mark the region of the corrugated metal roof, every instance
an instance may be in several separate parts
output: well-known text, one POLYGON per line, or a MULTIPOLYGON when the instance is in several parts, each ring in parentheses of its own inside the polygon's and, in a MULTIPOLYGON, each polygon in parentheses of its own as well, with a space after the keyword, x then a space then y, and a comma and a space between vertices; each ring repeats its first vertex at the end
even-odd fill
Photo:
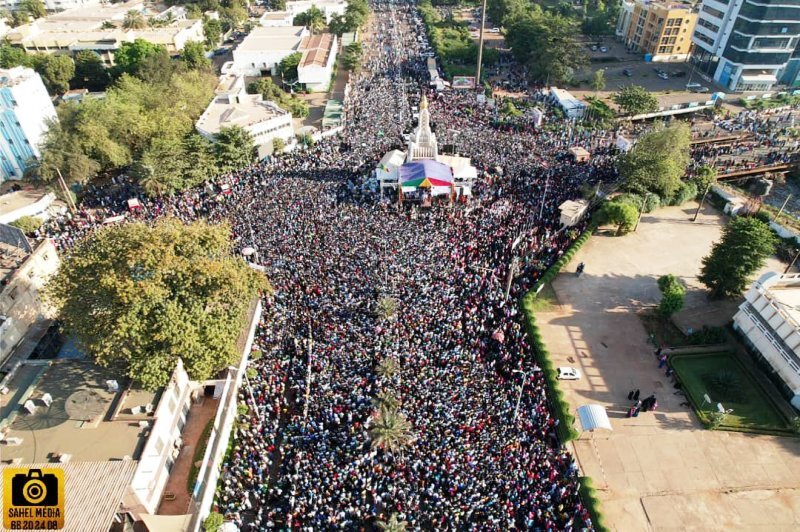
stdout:
POLYGON ((320 66, 325 66, 332 50, 334 39, 332 34, 322 34, 312 35, 304 37, 299 48, 304 51, 299 67, 305 67, 313 65, 320 66))
MULTIPOLYGON (((105 461, 103 462, 77 462, 62 464, 50 463, 22 464, 10 466, 3 466, 0 470, 10 467, 19 467, 45 469, 50 468, 58 468, 63 470, 65 475, 65 491, 66 507, 64 513, 65 521, 64 532, 106 531, 110 528, 114 516, 119 510, 125 491, 131 484, 138 461, 105 461)), ((2 498, 2 489, 0 485, 0 498, 2 498)))

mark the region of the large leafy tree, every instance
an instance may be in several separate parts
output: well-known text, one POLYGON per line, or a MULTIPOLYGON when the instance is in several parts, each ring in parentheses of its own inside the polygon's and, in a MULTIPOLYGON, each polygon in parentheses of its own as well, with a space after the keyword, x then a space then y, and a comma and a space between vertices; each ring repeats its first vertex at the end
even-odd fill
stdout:
POLYGON ((361 43, 357 42, 354 42, 345 47, 345 51, 343 64, 347 70, 357 72, 360 70, 362 61, 363 51, 361 43))
POLYGON ((114 57, 118 73, 126 73, 134 75, 138 75, 144 64, 147 59, 155 56, 164 55, 169 59, 167 51, 165 47, 157 44, 151 43, 143 39, 138 38, 131 42, 125 42, 121 44, 114 57))
POLYGON ((79 244, 64 261, 59 272, 47 285, 46 294, 59 310, 61 319, 90 355, 100 364, 125 367, 128 376, 151 390, 166 384, 179 358, 183 359, 190 377, 200 380, 210 378, 216 371, 238 360, 236 341, 245 324, 246 312, 250 302, 260 291, 270 289, 266 278, 246 265, 244 261, 231 255, 229 239, 230 229, 226 224, 213 226, 198 222, 187 226, 170 218, 152 227, 138 223, 103 228, 79 244))
POLYGON ((767 224, 756 218, 746 217, 737 217, 723 228, 721 240, 712 247, 711 254, 703 259, 701 273, 698 278, 711 292, 711 297, 728 297, 740 295, 746 288, 751 276, 764 264, 766 258, 775 251, 776 238, 767 224))
POLYGON ((28 56, 22 48, 14 47, 4 42, 0 47, 0 67, 5 68, 11 68, 22 65, 27 66, 31 66, 31 56, 28 56))
POLYGON ((84 88, 93 91, 104 91, 112 81, 109 73, 98 54, 92 51, 86 50, 81 50, 75 56, 75 74, 71 82, 72 88, 84 88))
POLYGON ((507 17, 507 25, 506 40, 518 61, 527 68, 531 79, 556 83, 566 81, 572 77, 575 70, 588 63, 582 44, 576 41, 579 30, 577 20, 542 10, 536 5, 530 10, 524 14, 507 17))
POLYGON ((194 70, 201 69, 207 69, 211 67, 211 62, 205 55, 205 46, 202 42, 194 41, 187 41, 182 50, 180 56, 181 61, 190 69, 194 70))
POLYGON ((62 94, 68 90, 70 81, 75 76, 75 64, 72 58, 66 55, 47 55, 41 54, 34 57, 34 67, 41 76, 48 90, 52 94, 62 94))
POLYGON ((595 219, 599 224, 604 225, 608 224, 617 226, 617 236, 623 235, 631 231, 635 226, 638 216, 638 210, 632 205, 626 202, 614 201, 608 201, 603 203, 595 214, 595 219))
POLYGON ((218 167, 221 172, 229 172, 247 166, 253 162, 254 154, 254 140, 251 134, 239 126, 230 126, 232 127, 223 128, 215 135, 215 153, 218 167))
POLYGON ((222 37, 223 31, 222 25, 220 21, 216 19, 205 19, 203 23, 203 30, 205 43, 208 48, 212 48, 218 45, 222 37))
POLYGON ((41 18, 46 16, 46 9, 44 3, 40 0, 23 0, 18 4, 18 9, 23 11, 27 13, 31 18, 36 19, 41 18))
POLYGON ((278 64, 278 71, 284 81, 293 81, 298 79, 298 70, 299 63, 302 57, 302 52, 295 52, 282 59, 278 64))
POLYGON ((682 178, 690 159, 690 150, 691 134, 688 126, 684 124, 675 124, 666 128, 658 129, 642 136, 631 150, 619 158, 618 165, 619 172, 624 181, 623 186, 625 190, 641 194, 651 192, 669 202, 680 188, 682 178))
POLYGON ((326 21, 324 13, 320 9, 313 5, 312 7, 306 11, 295 16, 293 20, 293 25, 298 26, 307 26, 312 33, 319 33, 323 31, 326 25, 326 21))
POLYGON ((659 106, 658 101, 648 90, 643 87, 635 85, 630 85, 622 88, 613 95, 612 99, 620 108, 625 114, 634 115, 653 112, 657 111, 659 106))

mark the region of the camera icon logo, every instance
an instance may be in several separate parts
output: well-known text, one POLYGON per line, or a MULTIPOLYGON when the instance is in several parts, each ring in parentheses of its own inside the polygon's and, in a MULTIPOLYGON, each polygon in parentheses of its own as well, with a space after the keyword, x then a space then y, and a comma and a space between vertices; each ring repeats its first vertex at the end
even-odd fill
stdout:
POLYGON ((17 506, 56 506, 58 503, 59 484, 55 474, 49 473, 44 475, 40 469, 30 469, 27 474, 23 473, 14 475, 12 482, 12 505, 17 506))
POLYGON ((10 530, 56 530, 64 527, 65 509, 65 471, 60 468, 17 468, 3 468, 3 528, 10 530))

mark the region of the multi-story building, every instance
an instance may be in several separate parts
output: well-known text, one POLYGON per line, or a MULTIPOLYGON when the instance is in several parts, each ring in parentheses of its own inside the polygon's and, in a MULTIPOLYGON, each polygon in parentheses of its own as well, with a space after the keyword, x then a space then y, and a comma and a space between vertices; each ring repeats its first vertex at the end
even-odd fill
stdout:
POLYGON ((796 408, 800 408, 800 274, 779 274, 772 271, 760 277, 751 287, 746 294, 745 299, 734 318, 734 328, 742 334, 748 344, 771 369, 783 384, 784 389, 792 398, 791 402, 796 408))
POLYGON ((8 70, 0 70, 0 182, 10 179, 21 179, 27 166, 40 156, 39 145, 46 130, 48 121, 57 119, 55 109, 40 76, 32 69, 24 67, 16 67, 8 70))
POLYGON ((800 2, 793 0, 703 0, 693 38, 695 46, 693 59, 698 69, 729 90, 737 92, 750 91, 767 91, 782 78, 800 38, 800 2))
POLYGON ((50 240, 43 240, 32 246, 22 233, 15 228, 0 224, 0 366, 9 358, 17 346, 32 328, 41 323, 46 324, 52 316, 52 310, 41 301, 40 292, 48 279, 58 270, 59 258, 54 245, 50 240))
POLYGON ((623 40, 627 38, 628 33, 633 15, 634 8, 637 3, 633 0, 622 0, 620 4, 620 8, 615 33, 617 37, 623 40))
POLYGON ((632 5, 623 3, 619 16, 617 29, 618 33, 624 32, 624 42, 629 48, 650 56, 652 61, 665 62, 680 62, 688 60, 691 50, 691 36, 698 17, 690 4, 677 2, 636 0, 632 5))
POLYGON ((247 94, 243 76, 224 75, 220 78, 215 97, 197 121, 196 128, 201 135, 213 141, 216 134, 223 128, 234 126, 242 127, 252 135, 260 157, 270 153, 273 140, 279 138, 288 143, 293 139, 294 133, 292 115, 273 102, 264 100, 260 94, 247 94))
MULTIPOLYGON (((81 7, 96 6, 101 4, 102 0, 43 0, 44 7, 49 11, 54 12, 81 7)), ((17 10, 22 2, 22 0, 0 0, 0 7, 8 11, 12 11, 17 10)))
POLYGON ((130 0, 126 2, 73 9, 50 15, 9 31, 6 37, 10 44, 23 49, 28 53, 56 53, 71 54, 84 50, 95 51, 107 65, 113 65, 115 52, 123 43, 141 39, 164 46, 170 54, 178 54, 188 41, 204 42, 203 20, 186 20, 185 9, 178 7, 156 9, 139 0, 130 0), (124 18, 129 11, 141 12, 146 19, 160 21, 160 25, 138 29, 127 29, 123 27, 124 18))

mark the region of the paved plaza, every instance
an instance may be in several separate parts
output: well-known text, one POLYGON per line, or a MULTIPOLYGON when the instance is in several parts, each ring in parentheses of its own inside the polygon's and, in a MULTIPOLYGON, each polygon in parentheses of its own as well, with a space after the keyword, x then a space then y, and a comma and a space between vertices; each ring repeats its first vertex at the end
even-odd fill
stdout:
MULTIPOLYGON (((784 438, 704 430, 691 411, 680 404, 687 399, 675 394, 668 377, 658 367, 637 311, 658 301, 657 277, 670 272, 680 277, 688 286, 686 315, 693 326, 730 319, 737 302, 714 303, 710 311, 700 311, 708 302, 696 278, 702 258, 719 235, 724 218, 708 207, 695 224, 689 221, 694 206, 664 208, 643 217, 637 233, 620 238, 600 235, 592 237, 553 284, 559 301, 553 312, 537 314, 537 319, 556 366, 569 365, 582 369, 582 380, 561 382, 572 408, 593 402, 606 406, 614 431, 582 435, 573 446, 583 472, 594 479, 608 523, 614 530, 797 530, 800 525, 800 439, 784 438), (637 418, 625 418, 628 391, 639 387, 644 397, 655 393, 660 404, 656 412, 642 412, 637 418), (573 273, 578 262, 586 263, 586 273, 578 279, 573 273)), ((771 260, 765 268, 783 269, 779 262, 771 260)))

